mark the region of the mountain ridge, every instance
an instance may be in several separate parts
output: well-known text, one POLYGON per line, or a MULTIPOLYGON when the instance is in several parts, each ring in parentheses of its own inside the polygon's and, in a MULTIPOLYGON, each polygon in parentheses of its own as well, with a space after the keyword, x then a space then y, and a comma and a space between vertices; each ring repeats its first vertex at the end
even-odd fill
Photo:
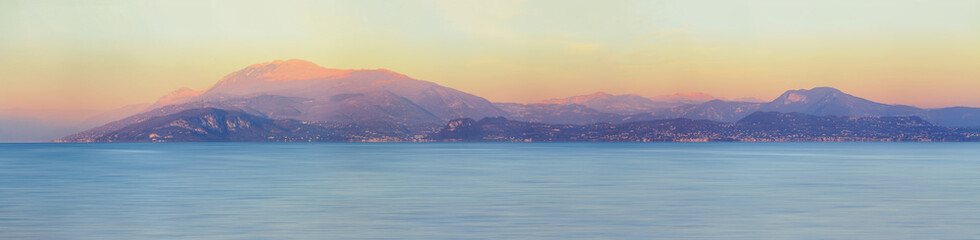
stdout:
POLYGON ((257 142, 347 142, 370 141, 405 142, 443 141, 502 142, 639 142, 736 141, 759 142, 838 141, 980 141, 980 130, 961 129, 938 126, 915 116, 895 117, 868 117, 818 116, 799 113, 755 112, 738 121, 731 123, 683 118, 628 122, 616 124, 602 123, 581 125, 536 123, 511 120, 501 117, 488 117, 478 120, 463 118, 451 120, 437 129, 418 131, 397 125, 373 124, 347 125, 330 125, 286 119, 277 120, 236 111, 205 107, 154 117, 88 139, 66 140, 64 142, 191 142, 214 141, 257 142))
POLYGON ((830 87, 789 90, 769 102, 730 101, 699 92, 658 96, 649 98, 631 94, 616 95, 604 92, 545 100, 532 104, 493 103, 483 98, 434 83, 415 79, 386 69, 355 70, 329 69, 304 60, 291 59, 253 64, 224 76, 209 88, 201 90, 182 88, 160 98, 149 107, 130 108, 118 112, 140 111, 136 114, 65 137, 64 141, 80 141, 111 132, 157 117, 169 115, 192 109, 213 108, 242 112, 256 116, 278 120, 293 120, 334 124, 354 124, 366 122, 387 122, 381 125, 412 126, 439 126, 453 119, 470 118, 504 117, 526 122, 556 124, 571 124, 622 123, 682 118, 733 123, 755 112, 796 112, 817 116, 883 117, 898 116, 917 116, 944 126, 959 127, 980 127, 980 108, 957 107, 937 109, 922 109, 910 106, 879 103, 851 95, 830 87))

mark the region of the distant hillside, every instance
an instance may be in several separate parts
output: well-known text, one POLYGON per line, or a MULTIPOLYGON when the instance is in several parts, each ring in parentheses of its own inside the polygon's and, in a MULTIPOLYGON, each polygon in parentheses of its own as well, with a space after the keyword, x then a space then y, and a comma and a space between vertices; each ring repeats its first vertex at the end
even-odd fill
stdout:
POLYGON ((758 111, 763 103, 747 102, 736 102, 720 100, 712 100, 701 104, 685 105, 669 109, 668 111, 657 113, 651 113, 657 118, 679 118, 702 119, 724 122, 734 122, 754 112, 758 111))
POLYGON ((509 120, 502 118, 487 118, 477 121, 470 119, 458 119, 452 121, 437 132, 429 136, 430 141, 490 141, 513 142, 638 142, 663 141, 826 141, 980 141, 980 131, 937 126, 917 117, 862 117, 818 116, 796 113, 788 114, 773 112, 756 112, 735 123, 727 123, 705 120, 693 120, 685 118, 612 124, 596 124, 584 125, 533 123, 509 120))
POLYGON ((497 107, 509 113, 512 118, 530 122, 568 124, 587 124, 605 122, 621 122, 625 117, 624 115, 600 111, 581 104, 546 104, 548 103, 532 104, 496 103, 497 107))
POLYGON ((548 106, 543 104, 553 105, 560 107, 571 105, 580 105, 607 113, 612 113, 626 115, 640 113, 646 113, 654 111, 656 109, 663 109, 681 105, 691 101, 698 101, 677 96, 670 98, 665 97, 664 101, 656 101, 641 96, 628 94, 622 95, 615 95, 602 92, 597 92, 593 94, 576 96, 566 98, 545 100, 535 104, 529 105, 548 106))
POLYGON ((975 131, 939 126, 931 123, 917 116, 889 117, 866 117, 818 116, 799 113, 756 112, 740 120, 733 125, 733 138, 754 141, 976 141, 980 140, 980 131, 975 131))
POLYGON ((90 139, 73 139, 78 141, 95 142, 225 142, 229 141, 242 142, 291 141, 341 141, 341 137, 331 134, 324 128, 305 124, 295 120, 273 120, 235 111, 229 111, 213 108, 201 108, 182 111, 174 114, 153 118, 127 126, 100 136, 94 136, 90 139))
POLYGON ((422 134, 434 131, 432 127, 420 126, 405 126, 382 121, 351 123, 336 123, 304 122, 288 119, 271 119, 254 115, 239 111, 231 111, 215 108, 198 108, 167 115, 149 118, 106 133, 75 138, 64 138, 62 142, 350 142, 373 141, 408 141, 421 138, 422 134))

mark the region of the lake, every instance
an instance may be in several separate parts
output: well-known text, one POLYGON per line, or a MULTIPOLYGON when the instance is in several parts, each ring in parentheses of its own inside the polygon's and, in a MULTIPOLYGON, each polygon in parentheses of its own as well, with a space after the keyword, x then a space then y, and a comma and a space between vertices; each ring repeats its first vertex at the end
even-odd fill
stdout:
POLYGON ((271 143, 183 143, 179 144, 0 144, 0 239, 730 239, 980 239, 980 143, 382 143, 275 144, 271 143))

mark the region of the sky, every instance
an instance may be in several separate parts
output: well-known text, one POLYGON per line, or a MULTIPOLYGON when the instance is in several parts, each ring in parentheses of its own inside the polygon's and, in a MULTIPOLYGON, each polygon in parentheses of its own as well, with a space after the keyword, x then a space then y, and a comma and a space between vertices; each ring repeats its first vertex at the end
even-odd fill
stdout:
POLYGON ((280 59, 306 59, 328 68, 351 69, 383 68, 481 96, 496 102, 528 102, 602 91, 610 93, 652 96, 688 92, 703 92, 722 98, 754 97, 771 100, 786 90, 828 86, 875 101, 924 107, 980 106, 980 1, 968 0, 832 0, 810 1, 759 0, 597 1, 461 1, 362 0, 350 1, 88 1, 0 0, 0 108, 55 109, 109 109, 136 103, 147 103, 179 88, 205 89, 229 73, 250 65, 280 59))

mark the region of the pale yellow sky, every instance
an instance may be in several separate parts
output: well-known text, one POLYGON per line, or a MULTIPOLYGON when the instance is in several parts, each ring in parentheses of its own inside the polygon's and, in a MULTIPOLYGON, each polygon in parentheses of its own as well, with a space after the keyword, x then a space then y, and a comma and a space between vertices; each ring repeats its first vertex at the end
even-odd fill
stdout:
POLYGON ((789 89, 829 86, 875 101, 930 107, 962 105, 980 107, 980 13, 980 1, 965 0, 817 1, 738 0, 694 1, 218 1, 22 1, 0 0, 0 108, 103 109, 151 101, 182 86, 203 90, 228 73, 255 63, 296 58, 309 60, 329 68, 387 68, 421 80, 431 81, 497 101, 524 102, 603 91, 620 94, 630 93, 648 96, 697 91, 723 97, 756 97, 768 100, 789 89))

